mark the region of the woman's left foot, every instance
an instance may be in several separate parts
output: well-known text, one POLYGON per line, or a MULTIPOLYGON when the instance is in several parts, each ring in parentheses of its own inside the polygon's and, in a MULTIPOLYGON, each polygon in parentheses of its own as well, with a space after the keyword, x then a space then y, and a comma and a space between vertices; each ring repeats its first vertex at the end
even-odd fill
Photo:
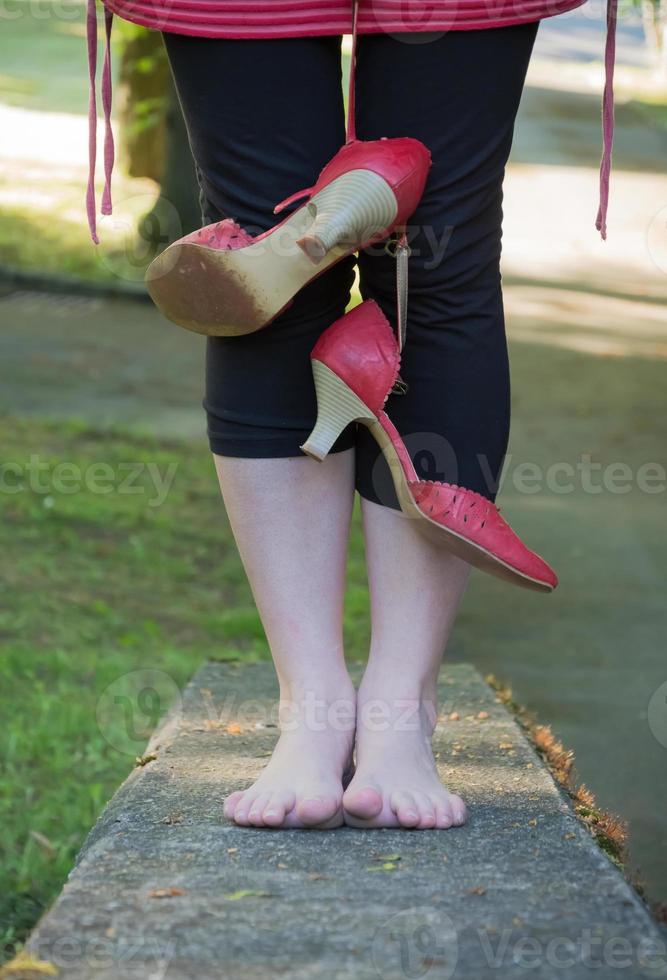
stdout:
POLYGON ((353 827, 400 827, 412 829, 443 829, 464 824, 467 818, 466 806, 459 796, 448 791, 440 781, 431 746, 434 713, 434 702, 425 697, 370 696, 360 691, 357 707, 356 772, 343 796, 343 808, 345 823, 353 827))

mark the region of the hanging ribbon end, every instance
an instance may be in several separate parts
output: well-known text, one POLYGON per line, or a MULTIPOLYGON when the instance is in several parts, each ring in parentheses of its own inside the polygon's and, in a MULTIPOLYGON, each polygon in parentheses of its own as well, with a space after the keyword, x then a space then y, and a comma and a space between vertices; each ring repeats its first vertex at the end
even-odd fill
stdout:
POLYGON ((607 0, 606 35, 604 59, 605 77, 602 107, 602 130, 603 140, 602 157, 600 165, 599 206, 596 221, 596 227, 605 242, 607 238, 607 214, 614 134, 614 74, 616 47, 616 30, 618 15, 618 0, 607 0))
POLYGON ((91 239, 95 245, 99 245, 99 239, 97 233, 97 227, 95 206, 94 191, 93 185, 91 183, 88 188, 86 203, 88 225, 91 239))
POLYGON ((600 206, 595 222, 595 226, 599 233, 603 241, 607 241, 607 232, 606 209, 604 209, 600 206))

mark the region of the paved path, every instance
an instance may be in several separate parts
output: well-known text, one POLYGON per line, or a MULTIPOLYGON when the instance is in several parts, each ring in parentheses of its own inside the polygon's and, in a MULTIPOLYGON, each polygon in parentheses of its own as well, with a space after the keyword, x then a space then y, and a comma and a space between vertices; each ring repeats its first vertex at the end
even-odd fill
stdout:
POLYGON ((639 297, 652 296, 667 300, 667 129, 652 128, 631 101, 637 84, 650 91, 652 82, 637 17, 629 17, 627 9, 619 25, 616 94, 616 127, 608 222, 608 240, 603 243, 594 227, 598 201, 598 174, 601 151, 601 95, 604 79, 601 61, 605 32, 600 5, 589 3, 565 16, 542 21, 515 130, 514 144, 506 182, 503 252, 505 275, 562 283, 578 283, 587 288, 639 297))
POLYGON ((60 980, 184 980, 271 980, 282 976, 295 980, 407 980, 412 977, 463 980, 590 978, 591 974, 635 979, 667 977, 665 943, 642 903, 591 838, 512 719, 473 669, 463 664, 448 667, 440 679, 443 714, 458 713, 460 720, 441 720, 436 733, 436 748, 447 762, 442 771, 453 788, 466 793, 472 817, 466 830, 414 833, 399 830, 308 832, 276 832, 235 827, 221 819, 221 796, 258 775, 275 740, 275 680, 270 664, 204 666, 185 691, 181 707, 155 735, 146 752, 156 758, 133 772, 106 809, 86 843, 61 897, 27 945, 31 952, 58 967, 60 980))
POLYGON ((203 439, 205 425, 202 406, 204 340, 165 321, 149 302, 53 294, 0 286, 0 410, 25 415, 84 419, 97 426, 115 426, 169 436, 203 439))

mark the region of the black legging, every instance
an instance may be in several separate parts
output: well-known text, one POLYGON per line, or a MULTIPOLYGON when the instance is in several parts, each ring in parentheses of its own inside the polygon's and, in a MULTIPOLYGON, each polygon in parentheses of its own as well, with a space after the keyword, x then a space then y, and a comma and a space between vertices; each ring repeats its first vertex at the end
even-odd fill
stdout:
MULTIPOLYGON (((410 223, 408 334, 400 374, 410 387, 407 393, 391 395, 385 408, 405 440, 421 478, 453 482, 494 499, 509 432, 509 374, 499 266, 501 246, 502 182, 523 85, 538 24, 441 34, 366 35, 358 39, 357 134, 360 140, 409 135, 425 142, 434 160, 424 195, 410 223)), ((200 182, 204 223, 231 216, 253 235, 276 224, 273 206, 296 190, 310 186, 345 139, 339 37, 265 40, 203 39, 165 33, 164 38, 185 117, 200 182)), ((353 281, 354 258, 340 262, 301 291, 290 308, 268 327, 248 336, 207 339, 206 406, 211 450, 225 457, 301 457, 300 447, 314 423, 316 408, 309 354, 319 334, 345 311, 353 281)), ((365 427, 349 426, 333 449, 356 448, 357 489, 367 499, 397 507, 387 466, 365 427)), ((361 296, 376 300, 395 325, 395 261, 378 246, 359 255, 361 296)))

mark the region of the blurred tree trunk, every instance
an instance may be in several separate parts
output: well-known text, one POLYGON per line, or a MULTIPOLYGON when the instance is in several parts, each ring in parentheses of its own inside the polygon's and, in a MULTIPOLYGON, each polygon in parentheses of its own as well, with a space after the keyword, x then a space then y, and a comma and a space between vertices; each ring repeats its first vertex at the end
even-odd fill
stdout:
POLYGON ((164 163, 165 140, 164 109, 170 80, 169 68, 161 38, 158 33, 130 25, 124 26, 121 32, 122 48, 118 80, 119 108, 121 127, 122 154, 129 175, 136 177, 149 177, 157 181, 161 180, 164 163))
POLYGON ((182 229, 181 234, 186 234, 200 227, 202 222, 198 185, 191 151, 181 109, 170 72, 168 82, 168 91, 163 114, 164 148, 164 164, 161 181, 161 196, 173 205, 180 216, 182 229))
POLYGON ((140 231, 143 238, 162 247, 201 225, 199 195, 194 166, 184 123, 161 35, 124 21, 119 32, 122 46, 118 81, 119 113, 123 160, 127 161, 127 171, 131 176, 152 178, 160 184, 160 195, 151 212, 142 219, 140 231))

